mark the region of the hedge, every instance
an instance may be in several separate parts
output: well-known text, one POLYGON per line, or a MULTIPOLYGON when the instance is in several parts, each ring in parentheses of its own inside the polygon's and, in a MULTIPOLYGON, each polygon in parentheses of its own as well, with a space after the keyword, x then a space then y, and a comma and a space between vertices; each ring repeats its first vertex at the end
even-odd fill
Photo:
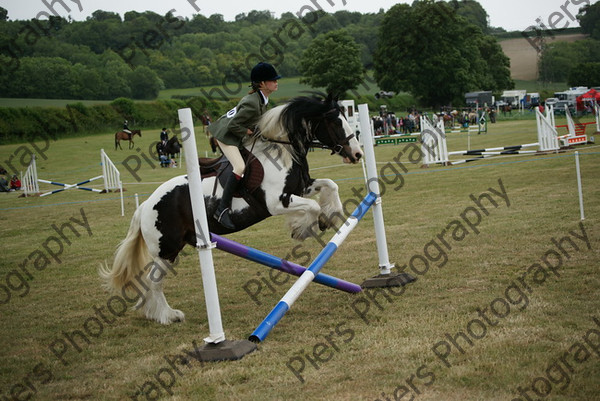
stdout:
POLYGON ((159 129, 163 127, 174 128, 179 128, 177 110, 183 108, 190 107, 199 125, 201 115, 207 111, 213 120, 231 108, 235 106, 235 102, 222 102, 196 97, 185 99, 160 100, 152 102, 134 102, 129 99, 121 98, 117 99, 110 104, 86 106, 82 103, 69 104, 65 107, 36 107, 14 108, 6 107, 0 108, 0 144, 27 142, 41 135, 54 139, 75 136, 104 133, 121 129, 124 121, 128 119, 128 124, 131 129, 159 129))

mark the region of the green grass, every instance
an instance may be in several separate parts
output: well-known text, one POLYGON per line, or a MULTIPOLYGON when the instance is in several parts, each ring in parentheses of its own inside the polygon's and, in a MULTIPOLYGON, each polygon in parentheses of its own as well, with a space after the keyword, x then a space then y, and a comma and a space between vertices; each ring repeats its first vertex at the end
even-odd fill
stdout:
MULTIPOLYGON (((208 332, 198 259, 194 250, 188 247, 176 266, 177 276, 167 279, 165 293, 170 304, 186 313, 186 322, 162 327, 130 311, 103 325, 103 331, 88 344, 79 339, 80 353, 69 342, 64 365, 48 349, 87 324, 94 330, 95 307, 106 309, 110 295, 102 290, 96 269, 110 258, 127 231, 137 192, 142 201, 162 182, 186 169, 153 169, 141 156, 158 136, 158 130, 135 140, 141 151, 112 151, 112 135, 64 139, 51 143, 45 158, 38 158, 38 177, 71 183, 100 174, 99 149, 104 148, 120 169, 126 189, 126 217, 121 217, 118 197, 73 190, 42 198, 19 198, 17 193, 0 194, 1 237, 0 284, 6 285, 6 275, 26 262, 29 291, 14 289, 10 302, 1 306, 0 395, 8 397, 10 389, 36 400, 127 400, 143 387, 151 398, 182 400, 354 400, 392 399, 406 390, 420 400, 508 400, 518 397, 517 386, 528 386, 562 356, 571 364, 570 383, 554 384, 546 400, 593 400, 600 394, 600 367, 597 354, 591 352, 585 361, 574 362, 572 349, 594 325, 592 317, 600 318, 599 242, 600 180, 597 173, 598 147, 587 146, 580 149, 586 216, 584 226, 591 243, 591 251, 579 239, 556 276, 549 274, 540 284, 531 284, 527 307, 513 290, 511 312, 471 346, 463 342, 464 354, 453 348, 446 367, 431 350, 436 344, 460 332, 497 298, 506 298, 506 289, 554 247, 552 241, 579 231, 579 215, 573 152, 536 156, 512 156, 456 166, 423 169, 410 163, 405 147, 377 146, 378 169, 385 175, 383 205, 391 261, 401 268, 429 252, 430 269, 398 296, 379 293, 349 295, 314 284, 309 287, 257 351, 236 362, 178 365, 171 397, 157 385, 156 375, 168 382, 166 357, 172 358, 200 343, 208 332), (499 179, 506 190, 511 206, 497 197, 498 207, 486 202, 489 215, 483 215, 476 235, 472 229, 461 240, 453 240, 448 225, 474 204, 469 196, 500 189, 499 179), (92 235, 75 223, 79 236, 67 229, 60 262, 38 259, 44 244, 59 249, 50 237, 60 238, 51 225, 61 226, 72 218, 81 220, 84 210, 92 235), (140 155, 139 184, 120 163, 140 155), (300 359, 305 362, 302 384, 286 365, 300 359), (441 237, 447 240, 445 264, 431 242, 441 237), (321 351, 322 362, 309 363, 305 356, 321 351), (363 320, 354 309, 371 305, 363 320), (407 169, 406 173, 393 161, 400 157, 407 169)), ((294 281, 265 288, 254 303, 243 289, 249 280, 269 279, 267 269, 216 251, 214 255, 224 325, 228 339, 246 339, 294 281)), ((378 272, 372 216, 369 212, 322 272, 359 283, 378 272)), ((293 246, 283 218, 274 217, 229 237, 281 257, 292 253, 293 246)), ((354 197, 352 187, 361 188, 362 167, 343 165, 326 151, 315 151, 309 155, 314 177, 330 177, 338 183, 342 202, 354 197)), ((488 135, 471 136, 471 148, 512 145, 536 141, 535 121, 519 120, 491 124, 488 135)), ((307 240, 289 258, 300 263, 307 252, 314 258, 321 248, 315 240, 307 240)), ((449 136, 448 150, 466 149, 467 137, 463 134, 449 136)), ((0 160, 22 152, 18 145, 0 146, 0 160)), ((206 142, 197 128, 200 155, 205 153, 206 142)))
MULTIPOLYGON (((319 89, 311 88, 309 85, 300 83, 300 77, 295 77, 285 78, 279 79, 279 89, 270 96, 274 99, 288 99, 299 95, 303 92, 319 90, 323 91, 324 89, 319 89)), ((211 85, 196 88, 176 89, 172 89, 162 90, 159 95, 158 99, 169 99, 176 95, 183 96, 205 96, 208 92, 216 99, 220 99, 220 93, 228 94, 221 85, 211 85), (219 90, 219 92, 214 91, 219 90)), ((235 94, 230 95, 232 98, 241 98, 248 92, 249 88, 247 83, 243 83, 240 88, 239 84, 228 84, 227 89, 235 94)), ((358 94, 373 95, 380 90, 375 84, 367 84, 367 86, 361 85, 357 90, 358 94)))
MULTIPOLYGON (((28 99, 0 98, 0 107, 65 107, 66 105, 80 102, 88 106, 96 104, 103 104, 110 103, 110 101, 94 100, 44 99, 28 99)), ((170 99, 174 96, 205 96, 210 93, 216 100, 220 99, 220 92, 216 92, 216 90, 224 91, 221 85, 209 85, 201 87, 178 89, 166 89, 161 91, 156 99, 170 99)), ((279 82, 279 89, 271 97, 276 101, 282 99, 287 99, 297 96, 306 91, 314 91, 315 89, 305 84, 299 83, 300 77, 292 77, 290 78, 282 78, 279 82)), ((517 80, 515 83, 515 88, 520 89, 525 89, 529 92, 537 92, 548 91, 553 93, 557 91, 562 91, 568 86, 564 83, 544 83, 536 81, 521 81, 517 80)), ((248 89, 246 83, 240 88, 234 84, 230 84, 227 88, 231 91, 235 91, 233 95, 225 93, 233 98, 239 98, 246 94, 248 89)), ((361 85, 356 91, 362 95, 374 95, 380 89, 373 84, 367 83, 367 86, 361 85)))
POLYGON ((568 87, 567 83, 563 82, 549 82, 533 81, 515 80, 515 89, 527 90, 528 93, 536 92, 539 93, 544 92, 542 91, 553 92, 552 93, 566 90, 568 87))
MULTIPOLYGON (((0 98, 0 107, 64 107, 68 104, 78 103, 80 102, 88 106, 96 104, 103 104, 110 103, 110 101, 94 100, 45 99, 30 99, 0 98)), ((209 85, 201 87, 178 89, 166 89, 161 91, 156 99, 170 99, 174 96, 206 96, 210 93, 213 98, 217 100, 221 100, 219 92, 215 92, 215 89, 223 91, 222 85, 209 85)), ((300 95, 302 92, 318 90, 304 84, 299 83, 300 77, 292 77, 279 79, 279 90, 272 95, 273 100, 284 99, 288 99, 300 95)), ((236 91, 233 94, 225 93, 233 98, 242 98, 249 90, 248 84, 244 83, 240 88, 235 84, 230 84, 226 87, 230 91, 236 91)), ((367 86, 361 86, 356 90, 360 94, 374 95, 380 89, 372 83, 367 86)))

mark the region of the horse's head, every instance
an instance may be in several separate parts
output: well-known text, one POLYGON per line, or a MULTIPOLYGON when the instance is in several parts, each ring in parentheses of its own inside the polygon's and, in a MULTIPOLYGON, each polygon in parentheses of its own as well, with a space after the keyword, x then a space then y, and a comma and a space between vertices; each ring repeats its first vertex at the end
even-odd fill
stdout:
POLYGON ((357 163, 363 154, 359 144, 344 114, 342 107, 332 95, 326 96, 320 94, 310 97, 297 97, 285 106, 283 113, 283 125, 288 133, 290 142, 297 145, 305 150, 311 146, 325 148, 331 150, 333 154, 339 154, 347 163, 357 163))
POLYGON ((311 121, 312 125, 312 134, 324 148, 330 149, 332 153, 340 155, 346 163, 357 163, 363 155, 362 151, 354 133, 345 116, 343 107, 339 104, 338 100, 329 94, 323 101, 324 111, 321 115, 311 121))

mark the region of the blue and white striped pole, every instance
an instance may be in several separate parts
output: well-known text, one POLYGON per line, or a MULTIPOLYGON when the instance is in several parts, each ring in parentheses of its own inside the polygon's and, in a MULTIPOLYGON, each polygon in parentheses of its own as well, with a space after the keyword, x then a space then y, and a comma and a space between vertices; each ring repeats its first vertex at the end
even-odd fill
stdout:
POLYGON ((51 191, 40 195, 41 197, 53 194, 71 189, 78 189, 101 193, 101 190, 93 188, 81 187, 79 186, 90 182, 104 177, 102 176, 98 176, 75 184, 67 184, 51 181, 46 180, 38 179, 38 183, 39 182, 65 187, 64 188, 51 191))
POLYGON ((250 341, 257 342, 262 342, 274 327, 278 323, 300 295, 308 286, 313 280, 320 270, 336 251, 350 233, 377 199, 377 195, 371 192, 365 197, 361 203, 314 260, 307 269, 287 292, 264 320, 254 331, 249 338, 250 341))

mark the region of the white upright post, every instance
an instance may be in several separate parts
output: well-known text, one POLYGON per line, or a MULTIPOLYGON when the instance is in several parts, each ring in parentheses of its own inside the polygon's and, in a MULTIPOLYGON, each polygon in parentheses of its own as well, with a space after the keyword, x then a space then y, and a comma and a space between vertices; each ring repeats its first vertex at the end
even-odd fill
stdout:
POLYGON ((571 115, 570 110, 568 105, 565 105, 565 115, 567 122, 567 126, 570 138, 573 138, 577 136, 576 131, 575 125, 573 119, 571 115))
POLYGON ((246 340, 232 342, 226 341, 222 323, 221 314, 212 254, 212 250, 217 245, 211 242, 204 199, 193 123, 191 109, 187 108, 178 111, 182 135, 183 148, 186 155, 186 164, 192 212, 196 234, 196 238, 207 311, 209 330, 209 336, 203 340, 208 344, 201 349, 202 360, 229 360, 240 359, 246 354, 255 350, 256 345, 246 340))
POLYGON ((405 274, 400 280, 392 279, 391 270, 394 266, 389 260, 387 241, 385 230, 381 197, 374 151, 373 140, 373 133, 371 129, 368 106, 366 103, 358 105, 361 135, 363 138, 363 142, 367 174, 367 192, 373 192, 377 197, 372 207, 373 212, 375 233, 379 264, 379 276, 375 277, 364 282, 362 287, 373 287, 394 286, 403 285, 411 281, 415 281, 413 277, 408 278, 405 274))
POLYGON ((212 254, 212 249, 217 246, 211 243, 208 225, 200 173, 191 109, 179 109, 179 116, 184 150, 188 156, 186 162, 193 218, 196 232, 196 238, 206 303, 210 335, 203 340, 208 343, 218 343, 224 341, 225 337, 222 325, 221 314, 212 254))
MULTIPOLYGON (((387 243, 381 201, 380 191, 374 153, 373 141, 369 119, 365 118, 360 118, 361 130, 364 140, 364 147, 367 175, 367 190, 377 195, 377 199, 372 207, 374 218, 376 241, 378 251, 380 274, 389 274, 394 265, 389 262, 387 243)), ((368 104, 362 104, 358 106, 360 116, 368 116, 368 104)))
POLYGON ((580 217, 582 221, 585 219, 584 210, 583 196, 582 189, 581 175, 580 170, 579 153, 577 150, 575 153, 576 169, 577 181, 579 198, 580 212, 580 217))

